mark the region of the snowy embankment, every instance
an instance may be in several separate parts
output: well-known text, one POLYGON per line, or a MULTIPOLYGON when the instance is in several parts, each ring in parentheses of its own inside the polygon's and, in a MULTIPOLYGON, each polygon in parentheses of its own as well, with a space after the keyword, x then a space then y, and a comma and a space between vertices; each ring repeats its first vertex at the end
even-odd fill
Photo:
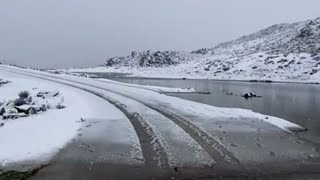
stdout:
MULTIPOLYGON (((94 87, 104 88, 112 92, 120 93, 122 95, 133 97, 138 100, 142 102, 158 105, 163 105, 167 110, 172 110, 186 114, 196 115, 205 119, 209 117, 220 118, 256 118, 271 124, 275 126, 288 132, 297 132, 306 130, 306 129, 296 124, 280 118, 260 114, 249 110, 233 108, 223 108, 211 106, 178 98, 164 95, 157 92, 152 91, 141 88, 136 87, 124 86, 120 84, 114 83, 106 83, 98 81, 94 79, 71 76, 63 74, 58 75, 27 69, 23 72, 29 73, 36 74, 40 77, 44 75, 58 81, 65 82, 71 80, 73 85, 76 82, 88 84, 89 86, 94 87), (58 80, 59 77, 65 80, 58 80)), ((7 66, 2 66, 2 67, 14 70, 20 70, 19 68, 7 66)), ((203 123, 199 123, 205 128, 204 124, 209 122, 204 121, 203 123)), ((78 87, 82 85, 77 84, 78 87)))
POLYGON ((11 82, 0 87, 0 100, 7 100, 16 99, 18 94, 22 91, 28 91, 32 94, 38 92, 39 90, 46 91, 58 90, 60 92, 60 96, 63 97, 65 108, 61 109, 52 109, 33 115, 16 119, 0 120, 3 125, 0 129, 0 169, 4 170, 13 166, 17 163, 22 164, 39 164, 47 162, 52 156, 75 136, 77 132, 77 129, 82 125, 79 122, 81 118, 89 118, 93 117, 97 118, 106 116, 105 109, 99 106, 105 102, 93 95, 84 92, 80 90, 57 84, 37 79, 21 76, 6 72, 0 70, 0 77, 11 82))

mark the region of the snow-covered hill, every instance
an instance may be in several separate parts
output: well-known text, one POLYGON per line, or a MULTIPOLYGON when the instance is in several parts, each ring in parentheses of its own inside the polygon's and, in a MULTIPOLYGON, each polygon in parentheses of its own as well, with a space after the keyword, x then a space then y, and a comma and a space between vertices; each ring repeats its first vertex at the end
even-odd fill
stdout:
POLYGON ((320 16, 319 18, 290 24, 278 24, 262 30, 256 33, 245 36, 233 41, 222 43, 212 48, 204 48, 190 52, 160 51, 133 52, 128 56, 111 58, 107 60, 103 67, 80 70, 95 72, 95 71, 132 73, 133 76, 156 77, 179 78, 185 77, 188 78, 230 79, 245 80, 270 80, 293 81, 320 81, 320 50, 320 16))
POLYGON ((189 53, 170 51, 162 51, 164 52, 159 51, 153 52, 149 50, 150 51, 141 52, 133 51, 130 56, 124 57, 116 57, 108 59, 104 65, 107 66, 120 66, 151 67, 159 67, 171 65, 176 65, 184 62, 185 61, 189 60, 192 58, 189 53))

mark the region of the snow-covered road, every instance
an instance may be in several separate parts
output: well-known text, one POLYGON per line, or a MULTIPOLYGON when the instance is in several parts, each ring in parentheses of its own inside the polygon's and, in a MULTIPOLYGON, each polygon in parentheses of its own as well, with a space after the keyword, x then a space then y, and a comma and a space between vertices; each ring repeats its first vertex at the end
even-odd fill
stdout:
MULTIPOLYGON (((1 66, 0 71, 16 74, 27 77, 58 84, 81 90, 94 95, 104 101, 103 107, 108 108, 107 112, 122 112, 115 118, 111 118, 107 115, 101 119, 93 117, 87 121, 86 130, 79 139, 85 142, 79 145, 87 147, 91 153, 84 153, 76 147, 80 143, 74 142, 61 151, 55 159, 55 164, 46 168, 37 175, 39 179, 47 177, 49 173, 52 179, 57 179, 62 172, 55 172, 63 167, 65 168, 70 161, 77 164, 81 162, 90 164, 91 171, 95 164, 99 167, 103 164, 107 165, 114 164, 125 166, 130 165, 145 167, 149 170, 160 169, 175 169, 179 167, 179 172, 198 174, 195 169, 205 169, 205 175, 215 175, 227 173, 229 175, 239 175, 247 173, 252 174, 282 172, 296 172, 304 168, 311 172, 318 170, 320 156, 317 145, 300 138, 292 133, 304 130, 304 128, 279 118, 259 114, 248 110, 238 109, 219 108, 164 95, 153 89, 148 89, 127 84, 75 77, 67 75, 59 75, 7 66, 1 66), (119 143, 128 148, 119 148, 119 143), (116 151, 123 151, 120 156, 116 151), (102 126, 97 127, 101 122, 102 126)), ((79 174, 79 167, 75 166, 71 171, 79 174)), ((76 115, 82 113, 75 110, 76 115)))

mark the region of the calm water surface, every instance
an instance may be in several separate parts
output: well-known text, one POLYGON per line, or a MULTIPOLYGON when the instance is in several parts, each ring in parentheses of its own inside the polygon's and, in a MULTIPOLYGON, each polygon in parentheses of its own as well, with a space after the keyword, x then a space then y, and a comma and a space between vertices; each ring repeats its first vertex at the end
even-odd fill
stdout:
POLYGON ((118 81, 137 84, 162 86, 169 87, 179 87, 183 88, 192 87, 198 90, 211 92, 211 94, 170 94, 170 95, 198 102, 220 107, 231 107, 249 109, 264 114, 280 117, 303 126, 310 130, 306 132, 300 133, 302 137, 309 139, 320 144, 320 85, 284 83, 262 83, 242 82, 224 81, 202 80, 188 80, 166 79, 154 79, 132 78, 125 78, 119 77, 112 79, 118 81), (263 98, 253 98, 247 100, 240 96, 242 93, 253 92, 252 91, 263 98), (227 95, 227 93, 233 93, 233 95, 227 95))

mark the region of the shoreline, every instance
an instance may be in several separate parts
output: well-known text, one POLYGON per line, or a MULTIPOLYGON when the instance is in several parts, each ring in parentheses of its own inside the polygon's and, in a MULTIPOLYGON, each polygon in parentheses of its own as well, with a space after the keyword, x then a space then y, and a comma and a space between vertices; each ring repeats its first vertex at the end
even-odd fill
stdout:
POLYGON ((182 78, 175 77, 171 78, 167 77, 154 77, 134 76, 130 76, 130 74, 128 73, 108 72, 73 72, 76 73, 80 73, 92 75, 99 74, 110 74, 110 76, 108 76, 102 77, 98 75, 97 77, 91 77, 89 78, 97 79, 101 78, 103 79, 107 79, 111 78, 112 79, 116 78, 133 79, 138 79, 157 80, 203 80, 214 81, 233 82, 239 82, 258 83, 265 83, 272 84, 270 83, 281 84, 302 84, 319 85, 320 83, 320 82, 314 82, 310 81, 305 82, 299 81, 271 80, 260 80, 252 79, 248 80, 230 79, 221 79, 201 78, 190 78, 180 77, 182 78), (113 74, 118 74, 115 76, 111 75, 113 74))

